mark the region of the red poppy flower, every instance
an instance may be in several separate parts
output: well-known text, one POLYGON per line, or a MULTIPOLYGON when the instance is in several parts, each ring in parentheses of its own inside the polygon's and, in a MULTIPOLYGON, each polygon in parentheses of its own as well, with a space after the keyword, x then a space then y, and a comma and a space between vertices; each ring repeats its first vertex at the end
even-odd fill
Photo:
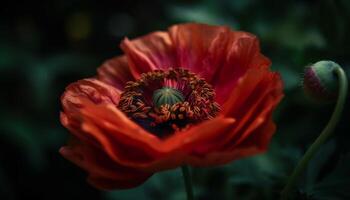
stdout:
POLYGON ((272 112, 283 96, 281 79, 279 75, 270 71, 270 60, 260 53, 259 41, 253 34, 239 31, 232 31, 229 27, 198 24, 181 24, 170 27, 167 32, 155 32, 133 40, 125 39, 120 46, 126 55, 107 60, 99 69, 96 77, 78 81, 68 86, 61 99, 63 107, 61 114, 61 122, 73 135, 68 145, 61 148, 60 152, 63 156, 88 172, 88 182, 100 189, 129 188, 141 184, 154 173, 163 170, 175 168, 182 165, 201 166, 209 166, 225 164, 234 160, 266 151, 269 141, 276 128, 271 116, 272 112))

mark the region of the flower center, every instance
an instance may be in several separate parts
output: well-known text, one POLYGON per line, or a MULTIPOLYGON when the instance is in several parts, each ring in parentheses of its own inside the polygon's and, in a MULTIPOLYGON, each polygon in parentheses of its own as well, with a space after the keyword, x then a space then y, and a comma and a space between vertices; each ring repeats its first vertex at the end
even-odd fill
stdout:
POLYGON ((220 109, 219 104, 215 102, 215 93, 212 87, 203 79, 186 69, 171 69, 167 71, 157 70, 142 74, 139 80, 127 82, 119 101, 118 108, 126 114, 131 119, 150 132, 160 137, 164 137, 197 123, 214 118, 219 113, 220 109))
POLYGON ((155 90, 153 94, 153 104, 157 107, 159 108, 160 107, 163 105, 167 105, 171 106, 177 103, 185 101, 184 100, 184 98, 182 94, 179 90, 169 87, 163 87, 163 88, 155 90))

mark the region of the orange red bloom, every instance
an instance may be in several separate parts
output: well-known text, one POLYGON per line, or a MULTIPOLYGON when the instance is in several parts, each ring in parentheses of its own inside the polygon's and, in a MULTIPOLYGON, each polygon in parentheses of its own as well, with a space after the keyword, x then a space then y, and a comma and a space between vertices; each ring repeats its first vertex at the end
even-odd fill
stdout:
POLYGON ((72 134, 70 142, 59 150, 63 156, 88 172, 88 180, 93 186, 103 189, 128 188, 139 185, 156 172, 177 167, 185 164, 195 166, 209 166, 225 164, 234 160, 266 151, 271 137, 275 131, 275 125, 272 119, 272 112, 283 96, 281 79, 278 74, 270 71, 270 60, 260 53, 259 41, 253 34, 232 30, 225 26, 213 26, 201 24, 180 24, 171 27, 165 32, 155 32, 133 40, 125 39, 120 46, 126 54, 106 61, 99 69, 96 77, 81 80, 68 86, 61 99, 62 103, 61 122, 72 134))

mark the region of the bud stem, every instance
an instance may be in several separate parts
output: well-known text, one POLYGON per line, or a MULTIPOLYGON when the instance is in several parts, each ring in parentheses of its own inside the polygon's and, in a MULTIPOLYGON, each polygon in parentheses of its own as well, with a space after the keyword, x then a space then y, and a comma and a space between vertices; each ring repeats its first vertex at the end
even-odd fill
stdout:
POLYGON ((330 137, 340 118, 345 102, 347 94, 348 87, 348 83, 347 78, 345 73, 341 67, 336 67, 333 72, 338 76, 339 86, 339 91, 337 103, 330 120, 327 125, 324 129, 319 136, 309 148, 306 152, 302 158, 298 163, 290 177, 289 177, 286 185, 281 193, 281 200, 285 200, 289 199, 292 190, 296 183, 298 178, 304 170, 308 164, 308 163, 324 142, 330 137))
POLYGON ((193 190, 191 176, 190 171, 188 166, 185 165, 181 167, 184 181, 186 189, 187 196, 187 200, 194 200, 193 190))

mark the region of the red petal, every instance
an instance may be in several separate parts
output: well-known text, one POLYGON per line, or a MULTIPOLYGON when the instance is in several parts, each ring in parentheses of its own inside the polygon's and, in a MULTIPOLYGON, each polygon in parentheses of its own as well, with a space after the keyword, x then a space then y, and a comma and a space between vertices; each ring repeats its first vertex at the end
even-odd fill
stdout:
POLYGON ((226 116, 235 118, 237 122, 233 128, 227 134, 219 145, 225 144, 225 146, 231 147, 239 143, 247 137, 255 129, 261 124, 265 123, 266 119, 272 112, 283 96, 281 77, 278 74, 270 72, 266 69, 251 69, 239 82, 237 86, 223 106, 223 114, 226 116))
POLYGON ((250 69, 259 68, 268 68, 271 64, 270 60, 264 56, 260 52, 260 47, 258 39, 255 36, 248 33, 240 32, 232 32, 233 36, 232 37, 233 39, 228 46, 226 59, 223 65, 216 71, 215 76, 220 77, 219 79, 215 79, 212 83, 216 90, 217 98, 217 102, 221 104, 224 103, 231 91, 235 89, 236 82, 250 69))
MULTIPOLYGON (((220 137, 212 140, 211 150, 201 154, 194 154, 189 161, 192 165, 199 166, 208 166, 228 163, 233 160, 265 151, 272 136, 275 131, 275 126, 271 118, 272 112, 283 96, 281 79, 278 74, 270 72, 266 69, 250 69, 247 73, 238 83, 235 89, 223 106, 222 115, 236 119, 236 122, 227 129, 219 134, 220 137)), ((202 148, 206 146, 198 146, 202 148)))
POLYGON ((67 159, 71 161, 89 173, 88 180, 93 186, 102 189, 129 188, 139 185, 149 178, 152 174, 141 172, 137 170, 133 169, 129 167, 124 167, 110 159, 106 153, 92 145, 89 145, 75 138, 72 138, 68 146, 62 147, 59 152, 67 159))
POLYGON ((132 163, 140 163, 152 160, 157 153, 157 147, 160 142, 159 138, 147 132, 129 119, 120 111, 116 107, 117 96, 118 92, 114 87, 96 80, 82 80, 69 86, 62 97, 63 111, 61 115, 61 123, 67 128, 78 138, 88 144, 97 146, 102 149, 114 160, 119 163, 125 164, 132 163))
POLYGON ((113 107, 109 107, 89 105, 80 113, 84 123, 80 125, 85 137, 89 136, 112 158, 121 164, 130 166, 135 163, 140 164, 138 163, 150 162, 158 156, 157 146, 160 142, 160 139, 153 135, 147 132, 130 120, 120 111, 113 107))
POLYGON ((261 98, 269 95, 277 99, 283 95, 282 86, 282 81, 279 74, 271 72, 267 69, 262 68, 260 69, 252 69, 247 72, 238 82, 234 90, 228 95, 229 97, 222 107, 222 113, 226 116, 237 117, 238 115, 242 116, 246 115, 247 110, 243 109, 248 109, 258 103, 261 98))
POLYGON ((260 54, 259 42, 255 36, 249 33, 238 31, 231 31, 228 27, 222 26, 213 26, 201 24, 182 24, 171 27, 169 30, 170 35, 176 48, 177 55, 179 66, 182 67, 187 68, 200 75, 215 87, 217 95, 217 102, 221 104, 226 100, 227 96, 233 88, 238 79, 250 68, 260 67, 263 66, 268 67, 271 63, 267 58, 260 54))
POLYGON ((120 97, 120 91, 114 87, 100 81, 96 79, 84 79, 69 85, 64 93, 61 98, 62 105, 64 111, 68 111, 71 109, 78 108, 82 106, 81 99, 88 99, 95 104, 110 104, 117 105, 120 97))
MULTIPOLYGON (((185 132, 179 132, 165 140, 160 140, 155 136, 145 132, 142 128, 134 129, 137 125, 132 122, 126 122, 123 116, 112 116, 102 105, 95 108, 92 106, 83 106, 87 108, 82 112, 82 116, 84 123, 81 128, 83 133, 79 132, 77 136, 83 140, 91 140, 97 143, 96 145, 103 149, 112 159, 124 166, 127 166, 144 171, 155 172, 162 170, 174 168, 186 163, 187 157, 193 150, 199 146, 207 145, 211 143, 211 138, 216 137, 230 126, 235 121, 232 119, 227 119, 220 117, 214 119, 200 124, 185 132)), ((109 108, 111 112, 118 112, 112 108, 109 108)))
POLYGON ((211 144, 211 139, 217 137, 223 131, 233 124, 235 120, 230 118, 217 117, 211 120, 202 123, 189 129, 188 131, 178 132, 171 137, 164 140, 157 146, 158 150, 163 153, 157 160, 154 160, 154 162, 146 163, 138 166, 143 169, 149 171, 157 171, 175 168, 185 164, 189 164, 189 158, 194 151, 198 148, 211 144))
POLYGON ((114 86, 119 90, 123 90, 126 82, 135 80, 134 79, 129 68, 126 56, 118 56, 120 57, 115 57, 106 61, 99 67, 97 71, 98 73, 98 79, 106 83, 110 84, 114 86))
POLYGON ((188 24, 175 25, 169 28, 169 33, 176 49, 177 56, 179 67, 186 68, 200 75, 208 81, 211 81, 215 72, 218 67, 221 67, 226 56, 226 50, 230 37, 230 29, 225 26, 213 26, 202 24, 193 24, 188 24))
POLYGON ((242 134, 246 137, 241 137, 243 138, 238 141, 237 140, 237 145, 233 145, 229 150, 233 151, 237 149, 246 148, 252 146, 256 147, 260 152, 263 152, 267 150, 269 142, 271 141, 271 138, 274 133, 276 129, 276 126, 272 119, 272 112, 269 112, 265 117, 264 119, 259 119, 259 120, 255 122, 256 126, 246 130, 244 131, 249 134, 242 134))
MULTIPOLYGON (((82 140, 99 147, 113 160, 119 164, 144 171, 155 172, 167 169, 175 168, 187 162, 187 158, 193 150, 201 146, 210 144, 213 137, 217 137, 219 133, 227 129, 235 121, 232 119, 226 119, 219 117, 196 126, 185 132, 176 133, 174 136, 162 141, 157 138, 152 138, 152 134, 142 135, 143 131, 140 127, 139 130, 123 130, 133 124, 125 123, 117 117, 111 119, 100 115, 99 110, 106 116, 111 116, 99 106, 94 113, 89 110, 84 111, 82 115, 84 123, 80 129, 76 131, 70 129, 70 131, 82 140)), ((62 120, 64 125, 64 120, 62 120)))
POLYGON ((168 33, 164 32, 155 32, 133 40, 126 39, 122 42, 121 47, 127 56, 131 71, 135 78, 139 78, 140 74, 148 72, 154 70, 159 69, 163 69, 174 68, 178 66, 176 60, 175 50, 171 41, 168 33))
POLYGON ((237 146, 231 148, 231 149, 224 151, 214 151, 207 154, 204 158, 198 157, 192 157, 192 160, 189 162, 194 166, 214 166, 226 164, 235 160, 243 158, 249 156, 265 152, 267 150, 268 144, 272 136, 275 131, 275 126, 270 117, 266 123, 262 124, 258 129, 251 133, 251 137, 244 142, 237 146))

